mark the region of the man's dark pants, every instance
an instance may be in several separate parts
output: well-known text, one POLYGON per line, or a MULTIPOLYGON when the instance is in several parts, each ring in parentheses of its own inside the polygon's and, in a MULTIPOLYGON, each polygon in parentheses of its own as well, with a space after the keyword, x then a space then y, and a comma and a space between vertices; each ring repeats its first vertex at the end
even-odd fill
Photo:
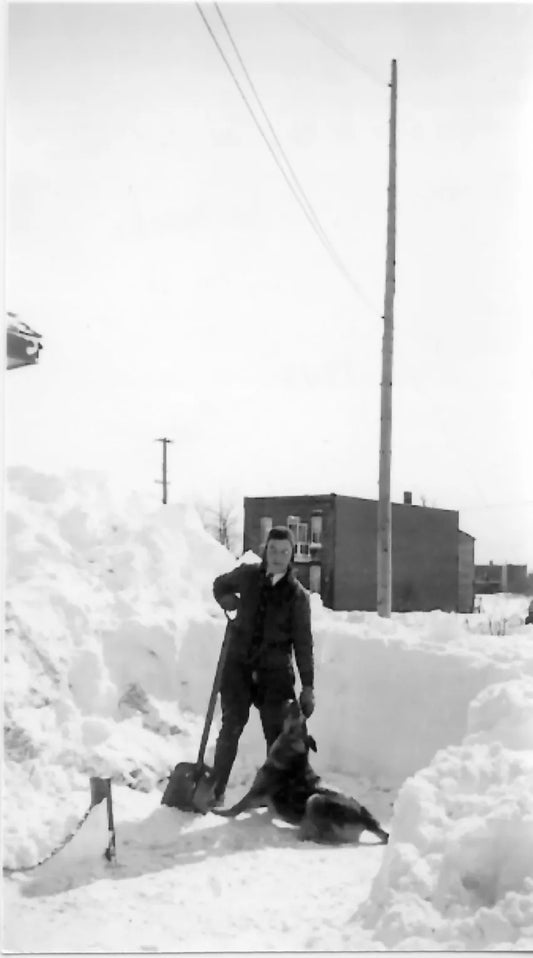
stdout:
POLYGON ((214 770, 216 781, 216 796, 220 797, 225 790, 236 756, 240 737, 248 721, 251 704, 258 707, 262 726, 268 750, 282 731, 283 725, 284 708, 287 701, 294 698, 294 672, 289 662, 285 667, 255 669, 249 664, 236 660, 228 660, 225 665, 221 687, 222 723, 216 746, 214 762, 214 770))

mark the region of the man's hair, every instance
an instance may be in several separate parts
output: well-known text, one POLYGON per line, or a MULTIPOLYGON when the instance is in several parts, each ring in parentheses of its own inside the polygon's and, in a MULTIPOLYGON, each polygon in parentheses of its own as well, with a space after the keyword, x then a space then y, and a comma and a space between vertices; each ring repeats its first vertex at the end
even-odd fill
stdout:
POLYGON ((291 531, 287 526, 279 525, 273 527, 269 530, 265 544, 263 555, 263 566, 266 561, 266 553, 268 542, 272 540, 281 541, 288 541, 291 547, 291 555, 289 567, 292 567, 295 551, 295 544, 294 537, 291 531))
POLYGON ((266 541, 268 543, 271 539, 278 540, 288 540, 294 550, 295 543, 293 535, 291 531, 287 526, 278 525, 271 528, 268 533, 266 541))

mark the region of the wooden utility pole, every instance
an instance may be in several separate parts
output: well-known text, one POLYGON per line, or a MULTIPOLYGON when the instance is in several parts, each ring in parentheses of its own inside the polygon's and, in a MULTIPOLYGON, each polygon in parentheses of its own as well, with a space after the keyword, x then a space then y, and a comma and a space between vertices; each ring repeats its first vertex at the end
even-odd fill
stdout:
POLYGON ((163 454, 162 457, 162 480, 156 480, 157 483, 162 484, 163 490, 162 500, 163 504, 167 504, 167 489, 168 485, 167 476, 167 445, 173 441, 168 438, 160 438, 156 440, 162 443, 163 454))
POLYGON ((377 612, 382 617, 390 618, 392 599, 392 552, 390 483, 391 467, 392 403, 393 320, 393 310, 395 286, 396 208, 396 125, 397 103, 397 65, 394 59, 391 65, 390 131, 389 144, 389 183, 388 187, 386 275, 384 304, 382 354, 381 407, 380 442, 377 559, 377 612))

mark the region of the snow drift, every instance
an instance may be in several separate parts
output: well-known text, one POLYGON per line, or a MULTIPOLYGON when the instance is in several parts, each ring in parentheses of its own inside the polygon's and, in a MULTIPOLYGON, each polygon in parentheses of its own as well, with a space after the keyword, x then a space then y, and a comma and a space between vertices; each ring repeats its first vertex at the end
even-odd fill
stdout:
POLYGON ((483 690, 469 706, 468 733, 461 744, 438 752, 428 767, 406 781, 399 794, 391 827, 395 841, 386 850, 381 868, 374 881, 369 899, 356 915, 389 949, 428 950, 507 948, 524 950, 533 946, 533 680, 526 680, 493 685, 483 690))
MULTIPOLYGON (((207 701, 224 619, 211 597, 212 577, 232 566, 231 556, 204 531, 194 511, 180 505, 147 511, 135 498, 119 506, 98 476, 70 474, 65 482, 24 469, 10 470, 7 503, 7 594, 4 687, 5 721, 5 786, 4 827, 6 864, 26 864, 44 855, 42 828, 32 815, 19 816, 17 798, 23 790, 38 803, 60 804, 56 814, 57 828, 63 832, 61 803, 70 804, 76 814, 87 802, 87 779, 90 774, 112 775, 114 780, 148 789, 163 781, 182 753, 191 758, 201 725, 200 711, 207 701)), ((43 839, 55 844, 55 833, 43 839)))
POLYGON ((501 638, 471 631, 471 617, 440 612, 393 615, 390 620, 380 619, 376 613, 332 613, 313 601, 313 622, 318 666, 317 687, 319 707, 313 722, 323 751, 327 753, 329 768, 357 770, 365 776, 397 785, 408 776, 428 763, 438 749, 461 742, 466 732, 469 703, 488 684, 533 673, 533 651, 529 627, 522 626, 515 634, 501 638))
MULTIPOLYGON (((232 567, 235 560, 205 532, 195 512, 183 505, 148 507, 137 498, 118 503, 98 476, 76 473, 62 479, 21 468, 9 470, 7 505, 7 592, 4 691, 5 713, 4 856, 7 866, 29 865, 51 851, 87 808, 89 774, 111 775, 118 790, 125 785, 158 801, 161 788, 175 762, 194 759, 226 620, 210 593, 214 576, 232 567)), ((370 895, 355 918, 373 947, 467 947, 522 943, 531 933, 531 813, 533 627, 521 625, 525 598, 508 613, 487 603, 482 615, 464 616, 436 612, 396 615, 386 621, 371 613, 332 613, 311 597, 316 653, 317 708, 310 725, 320 747, 315 765, 321 774, 356 784, 358 797, 372 796, 372 809, 393 832, 370 895), (392 824, 383 817, 399 788, 392 824), (505 622, 506 635, 494 634, 495 615, 505 622)), ((244 735, 232 782, 244 785, 265 754, 259 723, 254 713, 244 735)), ((335 939, 339 947, 354 947, 354 925, 347 920, 335 939)), ((326 942, 318 934, 287 939, 314 948, 326 942)))

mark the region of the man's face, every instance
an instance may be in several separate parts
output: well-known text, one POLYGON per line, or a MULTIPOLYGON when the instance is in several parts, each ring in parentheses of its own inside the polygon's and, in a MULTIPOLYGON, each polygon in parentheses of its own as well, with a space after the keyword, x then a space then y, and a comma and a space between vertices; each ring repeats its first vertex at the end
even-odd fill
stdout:
POLYGON ((267 572, 274 575, 283 574, 287 571, 291 558, 292 552, 291 543, 285 539, 278 540, 272 539, 267 543, 266 554, 267 572))

